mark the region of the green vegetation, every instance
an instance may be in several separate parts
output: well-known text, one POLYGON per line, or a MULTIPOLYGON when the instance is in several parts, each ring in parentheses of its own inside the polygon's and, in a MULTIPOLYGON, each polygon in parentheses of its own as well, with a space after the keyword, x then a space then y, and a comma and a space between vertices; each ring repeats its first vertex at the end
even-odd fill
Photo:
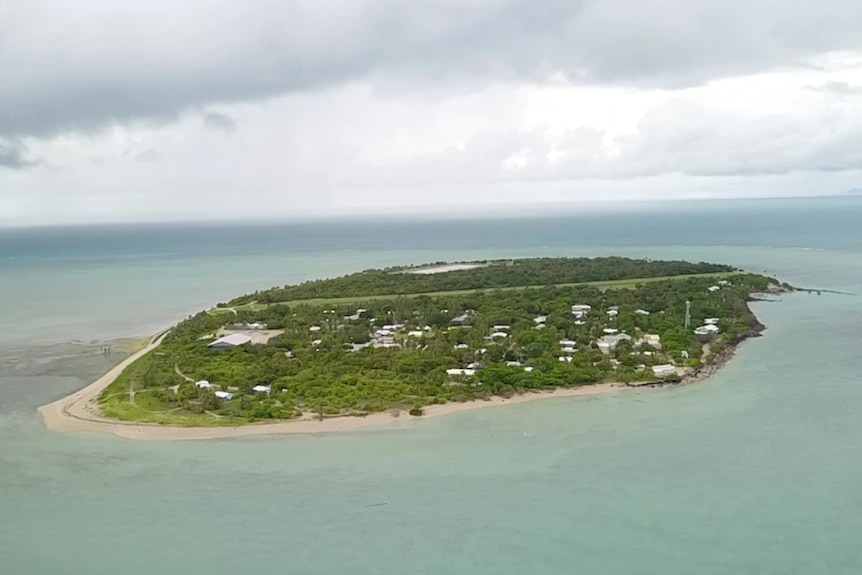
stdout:
MULTIPOLYGON (((355 302, 357 297, 377 295, 438 294, 442 292, 567 284, 604 283, 620 280, 734 272, 734 267, 705 263, 691 263, 683 261, 655 261, 613 257, 601 258, 544 258, 474 262, 482 267, 465 270, 428 274, 410 273, 430 266, 419 266, 370 270, 333 279, 312 281, 297 285, 271 289, 234 299, 227 305, 236 306, 253 302, 266 303, 335 298, 350 298, 355 302)), ((444 261, 433 265, 445 265, 444 261)))
POLYGON ((628 383, 657 381, 652 366, 679 366, 671 373, 661 373, 661 381, 679 381, 679 373, 709 362, 702 337, 692 331, 707 318, 717 318, 721 333, 710 336, 712 353, 758 331, 761 327, 747 306, 749 293, 765 290, 774 280, 714 264, 636 260, 621 258, 571 259, 558 258, 489 262, 479 268, 430 274, 408 274, 409 268, 370 271, 251 294, 231 301, 223 313, 200 313, 178 324, 158 349, 132 364, 99 398, 104 415, 118 419, 180 425, 229 425, 310 415, 325 417, 400 409, 419 416, 424 406, 561 386, 588 385, 608 380, 628 383), (219 350, 209 349, 207 336, 219 333, 226 323, 267 323, 269 341, 219 350), (691 329, 684 329, 686 301, 691 301, 691 329), (573 312, 572 305, 592 306, 581 317, 573 312), (198 388, 197 380, 208 380, 213 388, 198 388), (230 400, 217 397, 215 391, 231 393, 230 400), (255 385, 269 388, 254 393, 255 385))

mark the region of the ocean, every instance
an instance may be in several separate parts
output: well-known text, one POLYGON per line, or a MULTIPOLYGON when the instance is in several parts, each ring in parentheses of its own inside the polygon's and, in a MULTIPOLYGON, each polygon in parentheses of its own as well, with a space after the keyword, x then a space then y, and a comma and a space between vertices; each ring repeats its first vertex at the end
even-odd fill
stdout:
POLYGON ((769 273, 798 286, 862 294, 862 198, 841 198, 654 203, 538 217, 352 220, 291 223, 152 225, 0 230, 0 575, 284 574, 548 574, 599 573, 605 575, 862 574, 862 354, 858 353, 862 308, 858 295, 788 294, 776 302, 752 304, 768 328, 763 337, 745 342, 732 362, 711 381, 686 387, 543 401, 474 411, 341 434, 162 443, 129 441, 102 434, 60 434, 44 430, 35 408, 79 389, 115 363, 139 340, 200 309, 256 289, 383 266, 439 261, 538 256, 618 255, 712 261, 769 273))

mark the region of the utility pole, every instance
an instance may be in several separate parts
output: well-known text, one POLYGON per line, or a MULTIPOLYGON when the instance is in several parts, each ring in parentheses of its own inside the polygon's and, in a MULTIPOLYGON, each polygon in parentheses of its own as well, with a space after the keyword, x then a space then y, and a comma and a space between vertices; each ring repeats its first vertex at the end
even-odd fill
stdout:
POLYGON ((691 317, 691 303, 688 299, 686 302, 685 323, 685 328, 686 330, 690 329, 691 317))

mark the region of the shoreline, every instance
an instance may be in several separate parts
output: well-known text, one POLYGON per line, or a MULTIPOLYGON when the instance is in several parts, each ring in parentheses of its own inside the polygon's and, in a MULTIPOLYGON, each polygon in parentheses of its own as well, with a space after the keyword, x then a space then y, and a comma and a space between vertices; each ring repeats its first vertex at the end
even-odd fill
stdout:
POLYGON ((573 388, 557 388, 546 391, 531 391, 508 398, 496 396, 491 398, 426 406, 422 416, 411 416, 400 410, 396 416, 390 411, 375 413, 364 416, 339 416, 320 420, 310 414, 297 419, 268 423, 252 423, 235 426, 213 427, 188 427, 124 421, 107 418, 101 415, 97 402, 99 395, 132 363, 156 348, 170 331, 166 329, 153 336, 147 345, 125 359, 86 387, 70 395, 37 408, 44 424, 50 431, 67 432, 90 432, 109 433, 125 439, 156 441, 187 441, 271 435, 308 435, 349 431, 387 426, 397 422, 406 422, 404 426, 413 425, 426 419, 491 407, 514 405, 546 399, 588 397, 638 389, 677 388, 708 381, 721 372, 736 354, 738 347, 747 340, 763 336, 766 327, 758 321, 758 326, 741 339, 727 346, 708 364, 684 375, 678 383, 658 382, 636 386, 615 382, 606 382, 573 388))

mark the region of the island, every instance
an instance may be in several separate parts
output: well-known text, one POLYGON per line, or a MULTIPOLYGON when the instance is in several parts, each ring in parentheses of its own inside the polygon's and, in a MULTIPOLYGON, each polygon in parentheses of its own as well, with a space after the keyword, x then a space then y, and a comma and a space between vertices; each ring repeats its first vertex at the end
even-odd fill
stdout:
MULTIPOLYGON (((737 344, 765 329, 748 306, 754 294, 790 290, 775 279, 719 264, 606 257, 598 258, 543 258, 426 264, 373 270, 250 293, 187 318, 152 340, 150 345, 76 396, 42 408, 50 428, 90 429, 101 424, 134 425, 142 437, 150 427, 251 429, 252 433, 305 421, 304 432, 319 422, 321 431, 356 427, 345 422, 414 418, 484 405, 563 395, 584 395, 622 389, 684 384, 711 376, 732 354, 737 344), (76 425, 56 422, 61 417, 78 420, 76 425)), ((173 434, 176 438, 219 437, 222 433, 173 434)), ((130 429, 119 427, 125 437, 136 436, 130 429)))

